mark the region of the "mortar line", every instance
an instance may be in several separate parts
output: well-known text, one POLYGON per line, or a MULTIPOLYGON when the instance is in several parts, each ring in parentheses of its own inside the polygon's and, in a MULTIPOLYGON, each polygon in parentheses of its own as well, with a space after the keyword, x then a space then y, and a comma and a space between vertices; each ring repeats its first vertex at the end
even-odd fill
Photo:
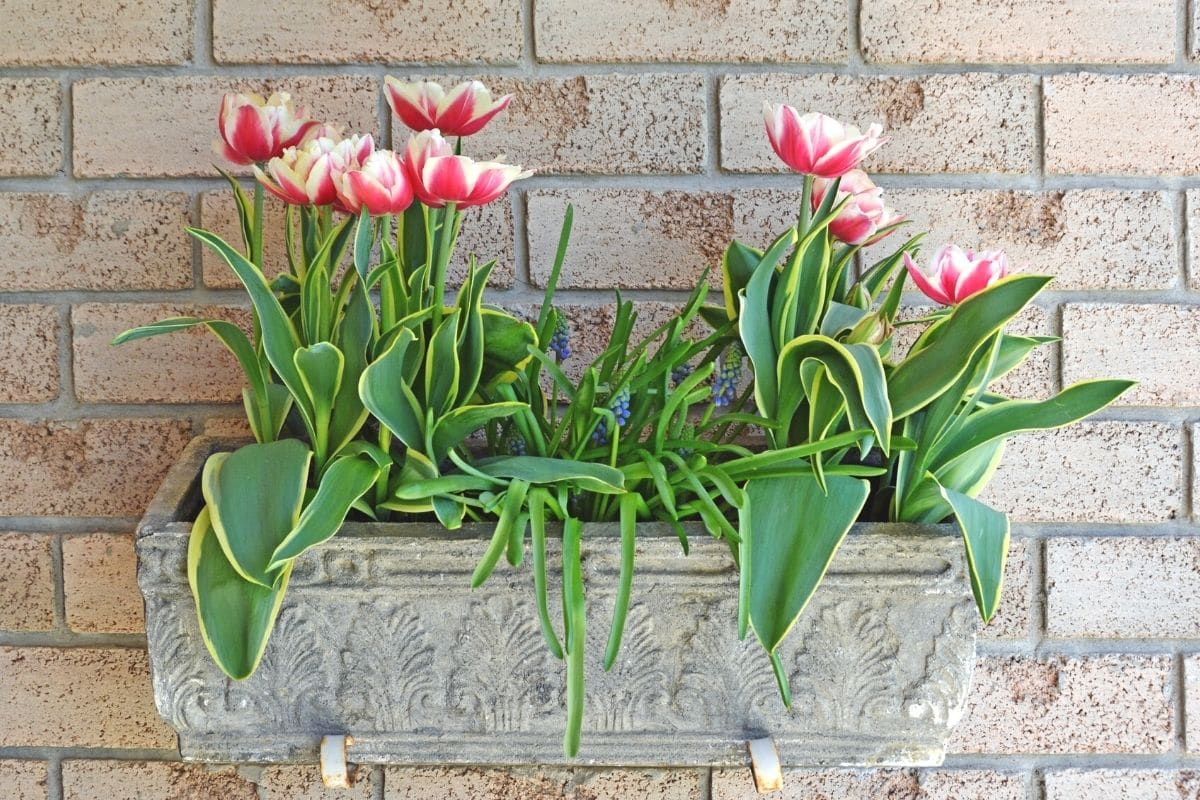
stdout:
POLYGON ((1195 512, 1196 500, 1194 489, 1196 480, 1195 465, 1195 458, 1197 450, 1197 443, 1195 439, 1194 427, 1185 421, 1183 428, 1182 463, 1182 485, 1181 490, 1183 506, 1182 519, 1195 521, 1195 512))
POLYGON ((68 180, 74 173, 73 139, 74 135, 73 122, 73 108, 74 104, 73 83, 68 73, 64 73, 60 78, 61 103, 60 118, 62 157, 59 175, 68 180))
MULTIPOLYGON (((1169 192, 1200 188, 1200 175, 1139 175, 1100 174, 1048 175, 1040 182, 1032 173, 973 172, 968 173, 897 172, 872 172, 872 180, 885 189, 919 189, 977 191, 1070 191, 1103 190, 1123 192, 1169 192)), ((554 189, 641 190, 649 191, 686 190, 701 192, 734 192, 764 189, 801 191, 796 176, 770 167, 770 171, 728 171, 720 163, 720 134, 717 130, 717 151, 713 154, 715 171, 684 172, 604 174, 577 172, 541 173, 523 181, 523 188, 530 191, 554 189)), ((55 176, 0 176, 0 193, 51 193, 69 197, 81 197, 97 192, 173 192, 191 195, 227 189, 226 181, 219 175, 198 174, 174 176, 167 175, 55 176)), ((713 103, 719 126, 719 85, 713 103)), ((252 186, 251 178, 239 175, 245 186, 252 186)))
POLYGON ((1032 595, 1030 629, 1028 633, 1028 639, 1035 650, 1041 647, 1047 638, 1047 586, 1046 551, 1048 546, 1045 539, 1038 537, 1032 541, 1032 545, 1029 549, 1033 584, 1031 588, 1032 595))
POLYGON ((714 768, 710 766, 701 768, 700 772, 698 800, 712 800, 714 768))
POLYGON ((215 67, 215 60, 213 30, 213 11, 212 0, 196 0, 193 12, 193 43, 192 64, 193 68, 198 66, 208 68, 215 67))
POLYGON ((371 767, 372 785, 372 800, 385 800, 386 780, 386 769, 381 765, 375 765, 371 767))
POLYGON ((861 0, 847 0, 848 24, 847 30, 848 34, 847 48, 848 58, 847 69, 859 74, 865 67, 865 62, 861 39, 861 0))
POLYGON ((705 74, 704 79, 705 106, 704 111, 706 153, 702 170, 703 174, 711 179, 715 179, 722 174, 721 157, 720 85, 721 76, 713 74, 705 74))
POLYGON ((1184 656, 1177 652, 1172 661, 1171 675, 1173 707, 1173 725, 1175 732, 1175 751, 1181 754, 1186 754, 1186 691, 1184 661, 1184 656))
POLYGON ((521 5, 519 10, 522 36, 522 53, 517 65, 527 71, 533 71, 539 66, 537 60, 535 7, 534 0, 521 0, 521 5))
POLYGON ((70 746, 59 747, 43 746, 0 746, 0 759, 6 758, 44 760, 48 761, 55 758, 62 760, 101 760, 154 761, 181 762, 178 749, 139 748, 117 748, 70 746))
POLYGON ((1034 132, 1034 175, 1037 188, 1044 189, 1045 185, 1046 140, 1045 121, 1045 100, 1044 79, 1041 75, 1035 79, 1034 96, 1033 120, 1034 132))
POLYGON ((1180 189, 1174 194, 1175 206, 1174 227, 1173 232, 1179 252, 1180 273, 1182 277, 1182 288, 1188 290, 1193 284, 1193 278, 1197 271, 1197 265, 1193 263, 1192 250, 1190 245, 1191 227, 1189 220, 1189 215, 1191 211, 1191 203, 1187 191, 1180 189))
POLYGON ((65 587, 65 574, 63 550, 63 539, 61 533, 54 533, 50 535, 51 563, 51 573, 54 611, 53 634, 64 634, 68 632, 66 612, 65 587))
POLYGON ((1176 0, 1175 59, 1175 66, 1181 68, 1190 67, 1191 39, 1193 0, 1176 0))
POLYGON ((1042 769, 1036 767, 1026 773, 1027 784, 1026 785, 1028 797, 1032 800, 1044 800, 1045 796, 1045 777, 1042 769))
POLYGON ((47 800, 64 800, 64 791, 62 769, 63 757, 56 753, 51 755, 47 762, 47 800))
POLYGON ((12 79, 57 77, 70 70, 80 80, 112 79, 125 80, 176 78, 274 80, 297 77, 372 76, 380 70, 413 73, 439 74, 451 79, 485 76, 516 77, 535 69, 541 78, 607 74, 669 74, 692 73, 708 68, 748 75, 764 74, 791 75, 834 75, 859 78, 986 74, 1029 76, 1077 75, 1194 77, 1200 74, 1200 64, 1190 59, 1153 62, 984 62, 892 63, 848 57, 839 61, 752 62, 721 60, 680 61, 670 62, 649 60, 566 62, 549 62, 536 60, 536 37, 531 61, 521 57, 507 63, 382 60, 318 63, 200 63, 137 65, 53 64, 0 67, 0 78, 12 79))

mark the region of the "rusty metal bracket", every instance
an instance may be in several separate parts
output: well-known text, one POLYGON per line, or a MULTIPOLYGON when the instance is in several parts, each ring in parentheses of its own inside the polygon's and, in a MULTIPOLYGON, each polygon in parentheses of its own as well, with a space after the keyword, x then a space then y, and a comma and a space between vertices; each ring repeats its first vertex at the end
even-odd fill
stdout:
POLYGON ((772 738, 766 737, 747 741, 756 790, 760 794, 781 790, 783 786, 783 780, 781 763, 778 751, 772 738))
POLYGON ((354 743, 353 737, 346 735, 322 736, 320 747, 320 762, 322 783, 327 787, 334 788, 350 788, 353 784, 353 777, 350 771, 347 759, 347 748, 354 743))

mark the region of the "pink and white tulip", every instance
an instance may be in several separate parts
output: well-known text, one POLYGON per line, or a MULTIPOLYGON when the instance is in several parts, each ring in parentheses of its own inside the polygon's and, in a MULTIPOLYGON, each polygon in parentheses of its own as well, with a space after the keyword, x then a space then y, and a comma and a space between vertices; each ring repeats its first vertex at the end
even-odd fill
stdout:
MULTIPOLYGON (((853 170, 841 177, 835 202, 840 204, 848 195, 850 199, 830 224, 830 231, 835 238, 848 245, 863 245, 877 241, 891 232, 891 227, 905 219, 886 206, 883 200, 883 190, 875 185, 863 170, 853 170)), ((814 211, 819 207, 833 181, 818 178, 814 182, 812 196, 812 207, 814 211)))
POLYGON ((841 177, 857 167, 866 157, 883 144, 881 124, 872 124, 864 135, 857 127, 847 125, 820 113, 801 114, 792 106, 764 103, 764 116, 768 138, 776 154, 790 167, 797 172, 828 179, 841 177))
POLYGON ((318 123, 307 118, 307 111, 302 107, 294 107, 288 93, 277 93, 265 98, 256 94, 227 93, 223 97, 218 118, 218 127, 221 138, 213 143, 216 152, 235 164, 261 163, 282 155, 287 148, 299 145, 318 123))
POLYGON ((255 174, 260 183, 272 194, 289 204, 324 206, 338 203, 337 181, 345 171, 359 167, 375 149, 371 135, 356 136, 338 141, 323 137, 311 139, 301 146, 289 148, 279 157, 273 158, 267 163, 265 171, 255 166, 255 174))
POLYGON ((338 195, 341 205, 350 212, 358 214, 363 207, 371 214, 377 216, 401 213, 410 206, 413 200, 413 188, 400 157, 391 150, 378 150, 368 156, 361 166, 347 171, 338 179, 338 195))
POLYGON ((494 100, 490 92, 480 81, 474 80, 462 83, 447 91, 439 84, 432 82, 406 83, 388 75, 385 79, 385 96, 393 112, 406 126, 415 131, 438 129, 446 136, 469 136, 479 131, 493 118, 507 107, 513 96, 508 94, 494 100))
POLYGON ((532 171, 522 171, 521 167, 492 162, 477 162, 467 157, 454 155, 453 149, 438 130, 427 130, 411 136, 406 152, 406 164, 415 194, 426 206, 439 208, 453 202, 460 208, 487 204, 498 198, 514 181, 532 176, 532 171))
POLYGON ((948 306, 955 305, 980 292, 1006 276, 1009 268, 1006 255, 1000 250, 976 253, 951 244, 943 245, 934 255, 927 269, 921 270, 906 251, 904 255, 904 263, 911 277, 924 294, 937 303, 948 306))

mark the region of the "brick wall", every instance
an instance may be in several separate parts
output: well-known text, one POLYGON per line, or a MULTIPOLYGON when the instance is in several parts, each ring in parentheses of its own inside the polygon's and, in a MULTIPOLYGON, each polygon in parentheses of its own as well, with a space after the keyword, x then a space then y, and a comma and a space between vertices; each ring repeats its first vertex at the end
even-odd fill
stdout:
POLYGON ((0 796, 22 800, 106 798, 620 798, 751 798, 746 771, 576 772, 374 769, 352 793, 321 793, 311 768, 200 767, 177 764, 173 736, 152 709, 130 530, 162 475, 194 432, 236 429, 238 374, 230 358, 200 333, 109 349, 107 341, 120 328, 178 312, 246 316, 232 278, 184 236, 185 222, 232 232, 230 200, 209 164, 218 94, 232 88, 287 88, 330 122, 392 135, 378 89, 383 75, 481 78, 516 97, 508 114, 470 143, 476 154, 499 152, 540 171, 502 204, 471 214, 466 245, 500 256, 498 297, 517 306, 534 300, 547 273, 564 204, 576 203, 576 236, 562 281, 584 338, 609 320, 610 288, 624 286, 653 313, 691 286, 731 234, 761 243, 794 208, 799 186, 769 152, 759 114, 764 98, 888 126, 892 142, 869 163, 897 205, 940 240, 1004 247, 1020 262, 1060 277, 1021 326, 1065 338, 1007 384, 1033 397, 1088 376, 1136 377, 1142 384, 1094 422, 1014 442, 989 494, 1018 520, 1005 607, 983 640, 973 696, 944 768, 918 771, 800 771, 789 775, 786 798, 996 800, 1200 798, 1200 531, 1193 450, 1200 417, 1200 66, 1200 9, 1186 0, 388 0, 0 0, 0 458, 0 796))

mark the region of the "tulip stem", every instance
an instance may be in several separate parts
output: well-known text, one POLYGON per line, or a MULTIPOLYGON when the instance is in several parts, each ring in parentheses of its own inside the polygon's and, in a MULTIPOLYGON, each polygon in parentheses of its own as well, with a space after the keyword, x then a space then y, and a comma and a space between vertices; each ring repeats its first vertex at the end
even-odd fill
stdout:
POLYGON ((814 186, 814 176, 805 174, 804 179, 803 190, 799 215, 799 223, 798 238, 802 238, 809 227, 812 219, 812 194, 814 186))
POLYGON ((250 244, 250 261, 261 269, 263 268, 263 241, 264 191, 260 181, 255 181, 254 186, 253 209, 253 218, 252 223, 253 231, 250 244))
POLYGON ((450 202, 445 205, 438 235, 438 247, 435 265, 433 289, 434 293, 433 304, 435 323, 440 323, 443 315, 445 290, 446 274, 453 236, 453 231, 456 209, 456 203, 450 202))

